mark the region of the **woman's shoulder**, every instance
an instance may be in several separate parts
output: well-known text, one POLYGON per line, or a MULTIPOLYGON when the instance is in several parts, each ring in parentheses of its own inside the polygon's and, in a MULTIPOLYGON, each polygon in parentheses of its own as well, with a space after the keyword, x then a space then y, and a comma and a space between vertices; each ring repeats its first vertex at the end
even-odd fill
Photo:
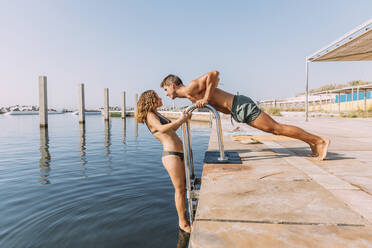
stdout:
POLYGON ((147 118, 156 118, 157 120, 158 116, 157 113, 152 111, 149 111, 147 114, 147 118))
POLYGON ((157 120, 158 118, 157 114, 155 112, 151 111, 149 111, 146 116, 146 122, 150 122, 154 120, 157 120))

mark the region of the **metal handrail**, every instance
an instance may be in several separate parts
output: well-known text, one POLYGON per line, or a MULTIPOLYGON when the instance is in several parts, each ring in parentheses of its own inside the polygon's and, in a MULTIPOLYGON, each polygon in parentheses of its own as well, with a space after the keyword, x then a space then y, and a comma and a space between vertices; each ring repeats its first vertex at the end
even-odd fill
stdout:
MULTIPOLYGON (((194 172, 194 168, 192 148, 191 142, 190 131, 190 125, 189 120, 182 125, 183 129, 183 143, 184 159, 186 178, 187 196, 188 200, 189 216, 190 224, 192 227, 194 210, 193 203, 193 198, 196 198, 196 193, 194 188, 196 178, 194 172)), ((229 159, 225 155, 224 150, 222 133, 221 122, 219 114, 211 105, 208 104, 204 107, 208 109, 214 114, 216 120, 216 124, 218 140, 219 144, 220 156, 218 159, 220 161, 226 161, 229 159)), ((197 107, 193 104, 186 109, 184 113, 190 113, 194 111, 197 107)))
MULTIPOLYGON (((220 158, 219 156, 218 160, 223 161, 227 160, 224 153, 224 149, 221 124, 220 116, 218 112, 215 108, 208 104, 207 105, 206 103, 205 108, 209 109, 214 115, 216 120, 217 135, 219 144, 220 158)), ((194 110, 198 108, 194 104, 190 106, 185 110, 186 113, 190 113, 194 111, 194 110)), ((186 123, 189 127, 189 123, 187 121, 186 123)))

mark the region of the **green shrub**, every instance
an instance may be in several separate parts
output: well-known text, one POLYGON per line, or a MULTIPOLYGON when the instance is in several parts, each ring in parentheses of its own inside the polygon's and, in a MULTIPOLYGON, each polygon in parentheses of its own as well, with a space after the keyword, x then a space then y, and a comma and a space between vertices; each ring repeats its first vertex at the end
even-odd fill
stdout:
POLYGON ((282 116, 279 108, 269 107, 271 108, 265 109, 264 108, 264 112, 265 112, 270 115, 275 116, 282 116))
POLYGON ((363 112, 365 111, 358 110, 358 111, 342 112, 340 113, 340 117, 347 118, 364 118, 369 117, 368 113, 363 112))
POLYGON ((110 113, 110 116, 113 117, 121 117, 121 113, 110 113))

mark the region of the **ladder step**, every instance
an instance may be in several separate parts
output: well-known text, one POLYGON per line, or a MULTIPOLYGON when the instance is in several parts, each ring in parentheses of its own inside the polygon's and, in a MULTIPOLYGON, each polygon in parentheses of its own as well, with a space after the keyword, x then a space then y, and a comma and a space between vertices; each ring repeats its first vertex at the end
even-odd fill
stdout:
POLYGON ((200 185, 201 183, 201 178, 195 177, 193 184, 196 185, 200 185))
POLYGON ((190 193, 192 199, 198 199, 199 197, 199 190, 192 190, 190 193))

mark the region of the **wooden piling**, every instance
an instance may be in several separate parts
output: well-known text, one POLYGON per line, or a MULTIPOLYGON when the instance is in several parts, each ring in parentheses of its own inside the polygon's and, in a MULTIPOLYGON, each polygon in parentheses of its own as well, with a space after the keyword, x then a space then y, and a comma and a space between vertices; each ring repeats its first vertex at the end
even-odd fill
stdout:
POLYGON ((39 109, 40 123, 40 127, 47 127, 48 125, 48 115, 47 96, 47 77, 45 76, 39 76, 39 109))
POLYGON ((134 97, 134 117, 137 111, 138 96, 137 92, 134 97))
POLYGON ((104 88, 104 120, 108 121, 109 119, 109 90, 108 88, 104 88))
MULTIPOLYGON (((134 116, 136 116, 137 108, 138 98, 138 94, 136 93, 134 97, 134 116)), ((135 119, 135 137, 138 137, 138 123, 135 119)))
POLYGON ((84 84, 79 84, 79 123, 85 123, 85 97, 84 88, 84 84))
POLYGON ((124 90, 122 93, 122 104, 121 113, 121 117, 122 119, 126 118, 126 103, 125 94, 126 94, 124 90))

